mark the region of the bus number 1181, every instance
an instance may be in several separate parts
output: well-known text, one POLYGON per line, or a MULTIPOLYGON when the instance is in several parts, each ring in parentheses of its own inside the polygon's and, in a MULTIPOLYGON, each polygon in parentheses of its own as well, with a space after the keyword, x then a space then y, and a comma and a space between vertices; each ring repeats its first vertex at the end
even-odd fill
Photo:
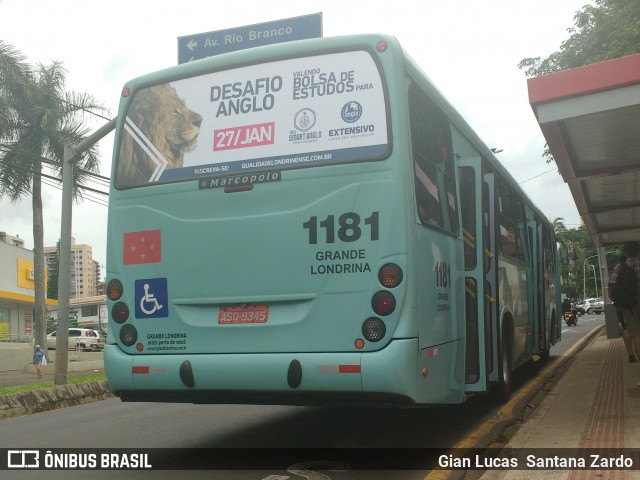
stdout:
MULTIPOLYGON (((323 220, 318 223, 318 216, 313 216, 303 224, 303 228, 309 230, 309 244, 318 244, 318 225, 325 230, 325 243, 335 243, 335 237, 336 233, 339 240, 345 242, 355 242, 361 238, 363 229, 360 225, 361 221, 360 215, 354 212, 348 212, 338 216, 337 226, 335 220, 335 215, 329 215, 323 220)), ((364 224, 369 227, 370 240, 375 241, 379 239, 379 212, 373 212, 369 217, 364 220, 364 224)))

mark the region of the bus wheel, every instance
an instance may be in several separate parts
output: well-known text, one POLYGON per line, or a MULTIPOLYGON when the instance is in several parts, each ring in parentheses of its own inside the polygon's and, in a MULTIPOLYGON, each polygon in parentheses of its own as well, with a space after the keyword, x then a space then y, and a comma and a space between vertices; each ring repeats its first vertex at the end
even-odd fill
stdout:
POLYGON ((501 404, 505 403, 510 399, 511 393, 512 376, 511 365, 511 359, 509 343, 505 335, 503 334, 501 342, 499 369, 499 381, 490 388, 490 393, 495 402, 501 404))
POLYGON ((545 365, 549 361, 550 357, 550 349, 544 349, 539 353, 540 358, 538 363, 541 365, 545 365))

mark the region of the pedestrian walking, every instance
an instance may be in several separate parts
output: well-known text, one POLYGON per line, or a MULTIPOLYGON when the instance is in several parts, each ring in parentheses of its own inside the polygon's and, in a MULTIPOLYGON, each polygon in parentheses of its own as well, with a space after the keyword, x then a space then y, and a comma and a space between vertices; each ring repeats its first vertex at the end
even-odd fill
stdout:
POLYGON ((43 378, 43 370, 42 372, 43 361, 45 361, 45 352, 40 345, 36 345, 34 351, 34 362, 36 369, 37 374, 39 378, 43 378))

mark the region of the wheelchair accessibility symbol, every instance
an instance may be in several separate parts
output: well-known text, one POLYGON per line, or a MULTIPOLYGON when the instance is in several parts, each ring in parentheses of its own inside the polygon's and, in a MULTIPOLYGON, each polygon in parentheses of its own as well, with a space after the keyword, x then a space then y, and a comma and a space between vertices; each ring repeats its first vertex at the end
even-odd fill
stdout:
POLYGON ((143 287, 145 293, 140 302, 140 308, 143 313, 147 315, 150 315, 163 308, 163 305, 159 304, 158 300, 153 293, 149 293, 149 284, 144 284, 143 287))
POLYGON ((136 311, 135 318, 159 318, 168 316, 168 310, 167 305, 168 301, 167 278, 157 278, 153 279, 146 279, 136 280, 135 285, 136 311))

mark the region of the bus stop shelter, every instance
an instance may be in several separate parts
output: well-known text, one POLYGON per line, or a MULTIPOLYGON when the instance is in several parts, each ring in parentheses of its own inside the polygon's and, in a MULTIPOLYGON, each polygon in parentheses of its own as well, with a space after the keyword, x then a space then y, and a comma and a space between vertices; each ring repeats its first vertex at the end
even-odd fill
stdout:
POLYGON ((586 229, 598 251, 599 262, 607 317, 607 331, 609 332, 609 317, 615 314, 606 290, 609 275, 605 255, 605 247, 620 245, 627 241, 640 240, 640 54, 636 54, 529 79, 528 84, 529 101, 562 177, 569 187, 586 229))

